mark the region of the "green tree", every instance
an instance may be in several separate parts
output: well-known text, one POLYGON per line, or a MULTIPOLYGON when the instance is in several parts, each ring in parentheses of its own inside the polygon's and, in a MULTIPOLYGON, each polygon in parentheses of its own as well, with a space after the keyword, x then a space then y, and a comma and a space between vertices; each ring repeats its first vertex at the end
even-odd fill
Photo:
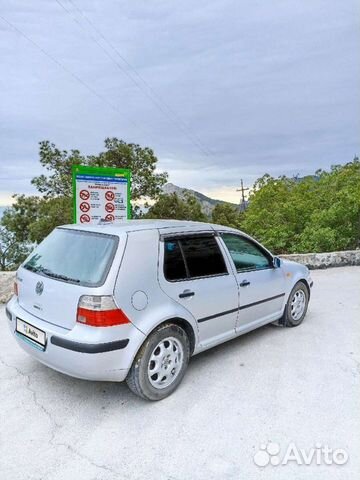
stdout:
POLYGON ((40 163, 50 173, 46 175, 41 175, 32 179, 32 184, 36 186, 39 192, 50 198, 59 196, 70 197, 72 193, 71 172, 72 165, 76 164, 120 168, 129 168, 132 172, 132 200, 137 201, 145 197, 152 199, 156 198, 161 192, 161 187, 167 182, 167 173, 157 173, 156 169, 158 160, 152 149, 131 143, 129 144, 116 138, 105 138, 105 150, 97 155, 84 156, 77 150, 60 150, 53 144, 48 141, 40 141, 40 163))
POLYGON ((129 144, 116 138, 106 138, 105 143, 105 150, 97 155, 84 156, 77 150, 61 150, 48 141, 40 142, 39 156, 41 165, 48 171, 44 174, 33 178, 32 183, 42 196, 29 196, 21 195, 15 196, 15 202, 13 206, 6 210, 1 223, 13 234, 19 243, 40 242, 55 226, 72 222, 72 165, 79 164, 93 166, 102 166, 132 169, 132 208, 135 215, 140 211, 137 203, 141 200, 156 200, 167 180, 167 172, 161 173, 156 172, 157 158, 149 147, 143 148, 136 144, 129 144))
POLYGON ((356 157, 353 162, 342 165, 333 166, 330 172, 319 171, 318 193, 313 200, 315 205, 310 216, 309 221, 300 235, 296 248, 302 251, 324 251, 354 249, 360 247, 360 162, 356 157))
POLYGON ((182 220, 205 221, 208 219, 201 209, 201 205, 193 195, 185 194, 184 198, 180 198, 175 192, 171 194, 162 194, 156 203, 150 207, 149 211, 144 216, 144 218, 174 219, 182 220))
POLYGON ((16 200, 12 207, 5 210, 1 223, 7 230, 13 234, 19 244, 38 243, 44 238, 57 226, 61 224, 68 224, 72 222, 72 201, 70 197, 62 197, 46 198, 35 196, 16 195, 16 200))
POLYGON ((352 249, 358 248, 360 244, 360 162, 356 157, 352 162, 342 165, 333 166, 329 172, 323 171, 317 171, 314 176, 310 176, 303 179, 281 177, 276 179, 268 175, 261 177, 255 184, 254 190, 250 196, 249 206, 245 213, 242 227, 276 253, 313 252, 352 249))
POLYGON ((288 252, 298 231, 301 233, 303 217, 302 213, 299 218, 298 206, 295 201, 295 211, 291 193, 297 184, 294 180, 283 177, 276 179, 266 174, 255 182, 254 188, 249 198, 249 205, 244 215, 243 228, 248 233, 253 235, 270 249, 277 253, 281 253, 288 252))
POLYGON ((241 223, 242 215, 237 208, 230 204, 226 203, 218 203, 214 208, 212 212, 212 222, 216 224, 228 226, 234 228, 240 228, 241 223))
POLYGON ((0 227, 0 271, 11 270, 15 270, 19 265, 26 257, 30 251, 30 247, 27 247, 21 244, 19 246, 13 233, 10 232, 3 227, 0 227))

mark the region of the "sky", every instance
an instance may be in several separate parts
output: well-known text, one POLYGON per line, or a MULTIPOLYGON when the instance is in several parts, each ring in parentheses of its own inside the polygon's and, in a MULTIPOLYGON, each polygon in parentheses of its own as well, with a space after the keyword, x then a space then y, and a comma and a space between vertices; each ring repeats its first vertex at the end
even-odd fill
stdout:
POLYGON ((180 186, 195 189, 213 197, 238 202, 240 179, 248 186, 265 173, 273 175, 307 175, 318 169, 349 161, 360 152, 360 3, 356 0, 272 0, 267 2, 252 0, 157 0, 153 1, 79 0, 0 0, 0 206, 9 204, 14 193, 35 194, 29 180, 42 172, 38 157, 38 141, 48 139, 62 149, 78 148, 83 154, 96 154, 102 150, 104 139, 113 136, 153 148, 159 160, 159 170, 169 172, 169 181, 180 186))

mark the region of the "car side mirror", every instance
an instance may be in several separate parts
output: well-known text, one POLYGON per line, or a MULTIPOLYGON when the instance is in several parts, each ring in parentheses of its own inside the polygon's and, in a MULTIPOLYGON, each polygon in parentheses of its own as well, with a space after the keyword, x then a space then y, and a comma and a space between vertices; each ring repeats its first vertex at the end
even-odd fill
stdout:
POLYGON ((281 264, 281 260, 280 258, 275 256, 274 258, 273 256, 273 267, 276 268, 280 268, 281 264))

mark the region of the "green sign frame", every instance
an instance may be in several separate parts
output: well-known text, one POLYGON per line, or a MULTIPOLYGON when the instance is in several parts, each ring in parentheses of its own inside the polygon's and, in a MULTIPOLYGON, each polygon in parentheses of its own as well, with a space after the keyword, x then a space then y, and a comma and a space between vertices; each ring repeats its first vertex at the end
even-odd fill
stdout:
POLYGON ((101 178, 102 177, 107 177, 111 183, 111 178, 115 179, 120 178, 125 178, 127 181, 127 220, 131 219, 131 169, 123 169, 108 167, 98 167, 79 165, 72 165, 72 179, 73 201, 73 222, 74 224, 78 223, 77 214, 77 204, 76 187, 77 175, 84 175, 101 178))

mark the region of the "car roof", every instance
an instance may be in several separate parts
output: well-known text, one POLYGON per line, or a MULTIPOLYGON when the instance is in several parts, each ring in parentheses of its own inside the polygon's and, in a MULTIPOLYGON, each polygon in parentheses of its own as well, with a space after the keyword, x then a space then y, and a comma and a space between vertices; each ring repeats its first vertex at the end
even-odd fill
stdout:
POLYGON ((73 224, 60 226, 61 228, 65 228, 86 231, 110 234, 115 235, 120 235, 127 232, 136 231, 157 229, 164 232, 167 229, 187 228, 191 227, 194 231, 207 230, 222 230, 235 231, 239 232, 239 230, 224 226, 202 222, 175 220, 143 219, 145 220, 127 220, 117 224, 105 223, 97 225, 91 225, 73 224))

